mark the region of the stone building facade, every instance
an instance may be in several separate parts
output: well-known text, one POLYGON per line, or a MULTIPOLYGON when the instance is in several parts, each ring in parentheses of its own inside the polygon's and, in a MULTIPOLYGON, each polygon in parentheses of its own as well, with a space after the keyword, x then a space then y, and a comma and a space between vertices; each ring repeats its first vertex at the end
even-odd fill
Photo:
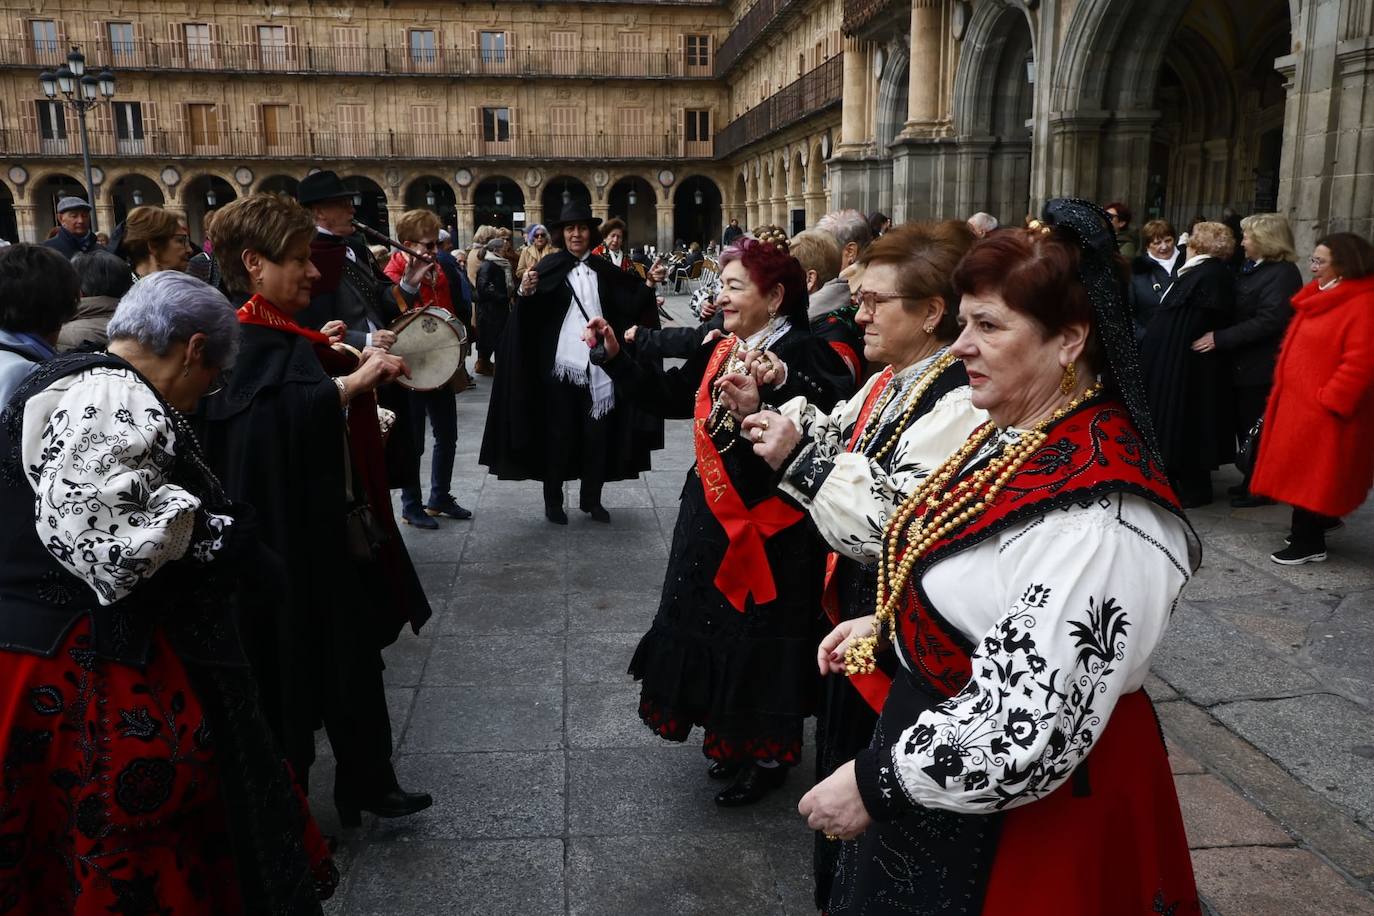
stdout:
POLYGON ((411 206, 431 206, 457 224, 464 239, 480 223, 530 224, 549 216, 565 196, 589 199, 596 213, 626 217, 635 244, 717 238, 724 220, 798 228, 838 205, 897 218, 965 216, 980 209, 1014 222, 1058 194, 1126 202, 1142 220, 1159 214, 1184 227, 1193 216, 1277 209, 1291 217, 1302 246, 1328 230, 1374 234, 1374 2, 1359 0, 580 0, 568 2, 321 4, 130 0, 0 0, 0 237, 40 238, 52 224, 55 196, 82 186, 75 119, 44 103, 36 77, 78 42, 92 65, 118 68, 119 94, 90 120, 98 217, 107 228, 139 199, 185 210, 195 232, 203 211, 247 190, 290 187, 311 168, 334 168, 356 184, 362 217, 379 226, 411 206))

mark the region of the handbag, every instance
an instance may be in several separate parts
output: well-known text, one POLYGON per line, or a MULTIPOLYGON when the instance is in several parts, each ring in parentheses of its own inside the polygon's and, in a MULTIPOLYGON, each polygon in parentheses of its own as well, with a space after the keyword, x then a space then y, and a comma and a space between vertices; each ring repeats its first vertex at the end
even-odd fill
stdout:
POLYGON ((1261 416, 1250 429, 1241 443, 1235 461, 1236 467, 1248 478, 1253 472, 1258 453, 1259 443, 1263 426, 1263 417, 1261 416))
POLYGON ((352 463, 346 430, 344 436, 344 456, 346 512, 344 520, 345 550, 350 559, 361 562, 371 563, 377 559, 381 548, 387 539, 386 533, 376 518, 367 502, 356 495, 353 484, 352 463))

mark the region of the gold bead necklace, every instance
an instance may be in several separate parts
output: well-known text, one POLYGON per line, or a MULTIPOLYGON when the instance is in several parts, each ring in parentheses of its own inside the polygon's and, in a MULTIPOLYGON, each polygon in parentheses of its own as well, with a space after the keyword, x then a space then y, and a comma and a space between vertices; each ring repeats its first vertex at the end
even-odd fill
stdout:
POLYGON ((966 526, 994 503, 1001 490, 1048 438, 1045 430, 1102 391, 1099 381, 1016 440, 1009 443, 983 467, 956 483, 954 479, 996 432, 991 421, 978 428, 963 445, 903 501, 884 531, 884 542, 879 561, 873 635, 852 639, 845 653, 846 675, 870 673, 876 668, 875 655, 879 641, 896 631, 896 611, 916 563, 935 545, 957 529, 966 526), (908 547, 898 555, 904 542, 908 547))
MULTIPOLYGON (((870 459, 875 462, 880 462, 894 446, 905 431, 913 413, 926 392, 946 369, 956 361, 955 357, 946 350, 922 375, 910 394, 895 429, 883 445, 870 459)), ((889 381, 889 390, 870 416, 870 424, 853 450, 857 454, 863 454, 879 430, 883 414, 898 390, 894 379, 889 381)))

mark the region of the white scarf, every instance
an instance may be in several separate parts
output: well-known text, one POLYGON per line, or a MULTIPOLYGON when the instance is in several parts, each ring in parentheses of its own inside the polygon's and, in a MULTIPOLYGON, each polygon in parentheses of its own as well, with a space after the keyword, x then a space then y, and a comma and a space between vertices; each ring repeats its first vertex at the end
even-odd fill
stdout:
POLYGON ((581 387, 589 387, 592 400, 591 417, 596 419, 604 416, 615 407, 614 384, 602 367, 590 363, 590 349, 581 336, 591 318, 603 317, 595 273, 583 258, 568 274, 567 279, 576 301, 570 300, 559 335, 553 372, 556 379, 581 387), (578 308, 577 300, 581 303, 582 309, 578 308), (584 308, 588 317, 583 317, 584 308))

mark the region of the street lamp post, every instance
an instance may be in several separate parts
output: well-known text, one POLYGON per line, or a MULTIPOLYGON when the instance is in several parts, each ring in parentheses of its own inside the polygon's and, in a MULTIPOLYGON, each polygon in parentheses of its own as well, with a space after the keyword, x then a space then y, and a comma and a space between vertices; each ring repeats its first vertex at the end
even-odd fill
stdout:
POLYGON ((106 66, 97 76, 86 72, 85 59, 78 46, 73 46, 66 63, 55 72, 43 70, 38 79, 47 98, 61 103, 77 113, 88 202, 91 207, 91 232, 97 231, 96 198, 93 180, 86 120, 86 113, 114 96, 116 77, 112 70, 106 66))

